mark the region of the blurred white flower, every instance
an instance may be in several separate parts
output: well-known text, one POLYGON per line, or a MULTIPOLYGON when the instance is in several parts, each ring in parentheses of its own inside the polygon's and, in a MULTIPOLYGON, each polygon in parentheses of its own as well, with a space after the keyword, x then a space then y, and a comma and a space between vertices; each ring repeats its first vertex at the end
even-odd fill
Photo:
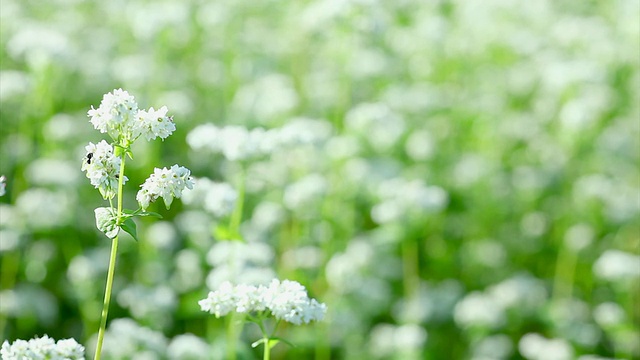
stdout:
POLYGON ((207 286, 211 288, 216 288, 223 282, 228 281, 236 283, 255 284, 263 283, 273 278, 275 274, 268 266, 272 261, 274 254, 272 249, 268 244, 256 242, 248 243, 237 241, 219 241, 208 251, 206 257, 207 263, 214 267, 212 271, 208 274, 206 281, 207 286))
POLYGON ((295 90, 294 85, 289 77, 279 74, 268 74, 247 85, 241 87, 236 93, 232 102, 232 106, 236 111, 249 116, 263 123, 267 123, 273 120, 277 117, 285 114, 293 109, 298 103, 298 95, 295 90))
POLYGON ((605 302, 597 305, 593 311, 593 317, 597 324, 604 328, 618 325, 625 321, 626 317, 624 309, 618 304, 613 302, 605 302))
POLYGON ((377 189, 377 194, 381 201, 372 208, 371 213, 373 220, 380 224, 391 222, 406 218, 406 215, 413 212, 423 212, 436 211, 442 209, 448 201, 448 195, 442 188, 435 186, 427 186, 421 179, 413 180, 408 180, 401 178, 395 178, 381 182, 377 189))
POLYGON ((257 286, 241 284, 234 286, 229 282, 225 282, 215 291, 211 291, 206 298, 198 302, 202 310, 213 314, 217 317, 224 316, 233 311, 240 313, 258 313, 267 311, 277 319, 286 321, 297 325, 322 320, 326 311, 326 305, 308 297, 305 287, 294 281, 273 279, 268 286, 261 285, 257 286))
POLYGON ((473 344, 473 359, 492 359, 496 360, 507 359, 512 355, 514 348, 512 341, 507 335, 500 334, 496 335, 488 336, 481 339, 473 344))
POLYGON ((528 360, 569 360, 573 358, 573 350, 570 344, 566 341, 562 339, 547 339, 540 335, 535 333, 528 333, 521 338, 518 344, 519 353, 528 360))
POLYGON ((177 305, 178 300, 174 290, 170 287, 166 285, 161 285, 153 287, 147 287, 140 284, 133 284, 121 290, 117 295, 118 304, 123 307, 129 309, 133 317, 137 319, 146 319, 157 318, 164 314, 171 313, 177 305))
POLYGON ((420 130, 418 131, 414 131, 408 138, 405 144, 405 151, 413 160, 418 161, 423 161, 428 159, 434 154, 435 143, 433 138, 427 130, 420 130))
POLYGON ((135 359, 139 358, 152 359, 159 359, 166 355, 167 347, 167 340, 161 332, 154 331, 146 327, 142 327, 133 320, 128 318, 119 318, 111 321, 105 334, 102 352, 103 357, 107 358, 122 359, 135 359), (142 358, 140 354, 146 354, 142 358))
POLYGON ((230 125, 222 127, 218 127, 212 124, 206 124, 195 127, 187 136, 187 142, 193 150, 205 150, 214 154, 221 153, 228 161, 238 161, 259 158, 300 145, 316 144, 328 140, 332 127, 327 121, 304 118, 295 118, 280 128, 266 130, 260 127, 252 129, 236 125, 230 125))
POLYGON ((6 192, 6 178, 3 174, 1 177, 0 175, 0 196, 4 196, 6 192))
POLYGON ((291 210, 298 211, 307 210, 311 207, 316 204, 316 201, 322 199, 323 195, 327 192, 328 184, 326 179, 321 174, 310 174, 287 186, 284 191, 283 200, 284 205, 291 210))
POLYGON ((27 341, 18 339, 11 344, 5 340, 0 351, 3 360, 21 360, 25 359, 34 360, 84 360, 84 347, 71 338, 56 341, 45 335, 43 337, 31 339, 27 341))
POLYGON ((610 250, 606 250, 596 261, 593 266, 593 271, 596 276, 602 279, 610 281, 618 281, 628 279, 632 279, 640 277, 640 256, 618 250, 612 249, 610 250))
POLYGON ((40 185, 63 185, 70 186, 75 185, 78 179, 78 174, 74 164, 66 160, 41 158, 35 160, 29 164, 26 170, 26 174, 28 178, 33 184, 40 185))
POLYGON ((167 349, 167 354, 170 359, 177 360, 199 360, 211 358, 211 348, 204 340, 192 334, 183 334, 174 337, 171 341, 167 349))
POLYGON ((214 182, 207 178, 197 178, 193 190, 185 193, 183 199, 184 204, 202 205, 204 209, 217 217, 223 217, 232 213, 235 206, 236 200, 238 195, 235 189, 227 183, 214 182))
POLYGON ((477 291, 469 294, 459 301, 454 310, 454 319, 458 326, 465 328, 470 327, 480 327, 497 328, 503 325, 506 319, 504 309, 501 304, 497 302, 494 298, 486 294, 477 291))
POLYGON ((523 310, 536 310, 547 301, 547 291, 543 283, 539 280, 528 275, 516 275, 488 288, 486 292, 495 302, 504 308, 517 308, 523 310))
MULTIPOLYGON (((89 178, 92 185, 99 190, 104 199, 112 199, 117 193, 118 183, 118 179, 121 163, 120 157, 115 156, 113 147, 103 140, 96 144, 90 143, 85 148, 86 154, 83 160, 81 169, 86 172, 86 177, 89 178)), ((125 176, 123 180, 123 184, 129 179, 125 176)))
POLYGON ((594 236, 594 232, 593 228, 589 225, 584 223, 580 223, 573 226, 569 228, 565 234, 564 238, 564 242, 567 247, 572 251, 577 252, 585 248, 590 245, 593 241, 594 236))
POLYGON ((382 358, 393 357, 394 354, 403 358, 418 358, 419 351, 423 348, 427 338, 427 333, 425 329, 419 325, 413 324, 396 325, 388 324, 379 324, 374 327, 370 334, 369 345, 371 349, 371 355, 376 358, 382 358))
POLYGON ((358 134, 369 142, 375 151, 382 152, 386 151, 393 147, 405 131, 405 122, 400 116, 392 111, 386 104, 378 103, 363 103, 353 108, 346 114, 345 121, 345 126, 350 130, 358 134))
POLYGON ((190 174, 190 170, 176 164, 169 169, 165 168, 162 169, 154 168, 154 173, 149 176, 141 186, 142 189, 138 191, 136 198, 141 208, 145 210, 151 202, 155 201, 158 197, 162 197, 167 208, 169 208, 174 198, 181 198, 183 189, 193 189, 194 182, 190 174))
POLYGON ((32 80, 30 75, 24 72, 12 70, 2 70, 0 73, 0 102, 2 102, 10 99, 16 97, 16 98, 28 92, 32 86, 32 80))
POLYGON ((71 211, 74 207, 75 198, 75 194, 69 191, 53 191, 43 188, 31 188, 19 194, 16 200, 16 207, 20 216, 17 220, 24 220, 27 225, 36 228, 44 229, 62 226, 68 223, 71 216, 71 211))

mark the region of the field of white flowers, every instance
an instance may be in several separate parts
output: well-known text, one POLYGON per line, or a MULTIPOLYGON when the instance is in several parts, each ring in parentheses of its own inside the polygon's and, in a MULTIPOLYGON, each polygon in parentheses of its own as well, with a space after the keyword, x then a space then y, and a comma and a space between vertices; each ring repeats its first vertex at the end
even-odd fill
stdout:
POLYGON ((98 341, 113 241, 97 228, 93 209, 138 208, 161 215, 134 218, 137 242, 122 223, 101 359, 322 359, 470 359, 583 360, 640 358, 640 2, 636 0, 584 1, 452 0, 162 1, 0 0, 0 170, 6 190, 0 200, 0 339, 7 360, 30 346, 77 353, 93 360, 98 341), (137 143, 95 130, 104 125, 90 116, 117 116, 99 109, 103 95, 123 88, 163 124, 151 124, 137 143), (126 174, 94 175, 98 164, 118 166, 126 159, 126 174), (183 185, 165 191, 155 181, 166 176, 180 176, 183 185), (301 307, 292 313, 281 309, 294 300, 301 307), (263 334, 276 326, 279 343, 263 334), (156 198, 174 199, 169 210, 156 198), (93 156, 101 140, 104 157, 93 156), (264 310, 276 318, 263 319, 264 310))

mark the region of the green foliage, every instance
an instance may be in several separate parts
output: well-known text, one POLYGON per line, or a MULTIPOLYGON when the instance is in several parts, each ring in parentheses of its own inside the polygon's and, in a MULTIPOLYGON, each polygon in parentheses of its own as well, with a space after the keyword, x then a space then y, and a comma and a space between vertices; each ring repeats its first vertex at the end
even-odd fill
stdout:
MULTIPOLYGON (((167 105, 178 130, 166 140, 131 145, 137 161, 128 161, 124 208, 154 167, 183 163, 196 176, 243 187, 241 208, 229 218, 216 217, 197 203, 150 206, 155 212, 131 212, 120 226, 138 242, 121 241, 109 319, 132 318, 153 341, 136 345, 141 353, 152 342, 159 357, 170 355, 172 340, 189 333, 208 344, 211 358, 224 358, 227 324, 200 311, 197 303, 226 270, 247 267, 249 275, 273 275, 298 281, 329 308, 325 322, 301 327, 282 326, 277 333, 297 346, 274 346, 271 359, 398 359, 535 358, 525 345, 540 340, 531 333, 562 342, 576 357, 593 354, 609 358, 639 358, 640 314, 638 310, 640 235, 639 16, 638 1, 566 2, 544 1, 259 1, 59 1, 43 2, 2 0, 0 14, 0 175, 7 176, 7 194, 0 198, 0 340, 26 339, 45 334, 57 339, 73 337, 89 348, 99 323, 110 244, 97 229, 93 211, 99 198, 80 170, 84 144, 101 140, 85 113, 113 88, 125 88, 146 106, 167 105), (332 126, 327 142, 291 149, 255 161, 229 162, 222 156, 192 149, 185 139, 197 126, 208 123, 277 129, 299 117, 323 119, 332 126), (404 208, 397 199, 411 203, 415 179, 423 182, 432 200, 441 189, 446 199, 440 207, 404 208), (304 186, 318 176, 325 182, 306 194, 304 186), (380 123, 365 123, 373 114, 384 114, 380 123), (243 245, 266 245, 257 251, 243 245)), ((238 359, 260 359, 261 350, 247 346, 257 336, 248 328, 237 343, 238 359)), ((105 340, 105 360, 119 357, 105 340)))

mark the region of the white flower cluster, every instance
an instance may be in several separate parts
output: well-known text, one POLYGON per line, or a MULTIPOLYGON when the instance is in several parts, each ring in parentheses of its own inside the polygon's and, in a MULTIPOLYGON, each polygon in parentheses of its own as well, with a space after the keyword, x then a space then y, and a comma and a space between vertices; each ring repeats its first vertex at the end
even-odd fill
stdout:
POLYGON ((0 196, 4 196, 6 192, 6 178, 3 174, 1 177, 0 175, 0 196))
POLYGON ((234 286, 229 282, 225 282, 215 291, 211 291, 207 298, 199 301, 200 309, 219 317, 224 316, 233 311, 240 313, 258 313, 268 311, 277 319, 286 321, 297 325, 323 319, 327 309, 326 305, 308 297, 305 287, 294 281, 273 279, 268 286, 255 286, 242 284, 234 286))
POLYGON ((310 144, 327 139, 331 132, 331 125, 325 121, 302 118, 298 118, 280 128, 266 130, 262 128, 255 128, 250 130, 244 127, 235 125, 220 127, 210 124, 201 125, 193 129, 187 136, 187 141, 192 150, 207 150, 213 153, 221 153, 228 161, 244 160, 268 155, 278 150, 297 145, 310 144))
POLYGON ((88 115, 91 119, 90 121, 94 126, 98 130, 102 133, 107 133, 115 140, 124 141, 125 145, 130 144, 140 136, 144 136, 147 140, 151 140, 157 137, 164 139, 170 135, 176 129, 171 117, 166 116, 168 109, 164 106, 156 111, 151 107, 148 111, 139 109, 134 97, 127 92, 121 89, 117 89, 110 93, 105 94, 100 105, 97 109, 92 108, 88 111, 88 115))
POLYGON ((435 186, 427 186, 421 179, 413 180, 408 180, 401 178, 395 178, 382 182, 377 189, 377 194, 381 201, 372 208, 371 213, 373 220, 380 224, 396 221, 405 218, 407 213, 414 211, 422 211, 420 212, 439 210, 447 204, 448 200, 448 195, 442 188, 435 186))
MULTIPOLYGON (((118 181, 118 177, 121 161, 119 157, 115 156, 113 147, 103 140, 96 144, 90 143, 85 148, 87 153, 81 167, 82 171, 86 171, 87 178, 89 178, 92 185, 99 190, 104 199, 109 199, 114 197, 117 193, 118 181)), ((123 183, 128 180, 125 176, 123 183)))
POLYGON ((142 209, 145 210, 151 202, 155 201, 158 197, 162 197, 167 208, 169 208, 174 198, 180 198, 184 189, 193 189, 194 182, 190 174, 190 170, 176 164, 169 169, 165 168, 162 169, 154 168, 154 172, 141 186, 142 189, 138 192, 136 198, 142 209))
POLYGON ((4 342, 0 351, 1 358, 5 360, 75 360, 84 359, 84 347, 71 338, 57 341, 45 335, 40 338, 35 338, 27 341, 23 340, 17 340, 11 344, 7 341, 4 342))

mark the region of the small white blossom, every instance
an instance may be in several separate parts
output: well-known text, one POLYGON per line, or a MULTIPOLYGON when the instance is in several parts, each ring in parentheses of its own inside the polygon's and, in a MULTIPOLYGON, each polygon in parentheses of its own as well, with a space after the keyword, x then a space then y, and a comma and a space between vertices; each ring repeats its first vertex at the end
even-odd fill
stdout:
POLYGON ((100 105, 97 109, 92 108, 88 111, 88 115, 91 119, 90 120, 94 127, 102 133, 108 133, 112 138, 117 139, 119 134, 123 134, 129 132, 138 111, 138 106, 134 97, 127 92, 121 89, 117 89, 110 93, 105 94, 100 105))
POLYGON ((134 139, 142 135, 149 141, 158 138, 164 139, 171 135, 176 128, 172 118, 166 115, 168 111, 167 107, 165 105, 156 111, 152 106, 148 111, 144 110, 138 111, 133 129, 133 137, 134 139))
POLYGON ((0 196, 4 196, 6 192, 6 178, 3 174, 1 177, 0 175, 0 196))
POLYGON ((161 169, 155 168, 153 173, 141 186, 142 189, 138 192, 136 198, 142 209, 146 209, 151 202, 155 201, 158 197, 162 197, 167 208, 169 208, 174 198, 180 198, 184 189, 193 189, 194 183, 189 170, 176 164, 169 169, 165 168, 161 169))
POLYGON ((84 359, 84 347, 76 342, 73 338, 60 340, 56 343, 54 339, 50 338, 46 335, 41 338, 35 338, 28 341, 22 340, 17 340, 11 344, 7 341, 3 342, 0 354, 3 360, 21 360, 25 359, 38 360, 77 360, 84 359))
POLYGON ((255 286, 242 284, 234 286, 229 282, 225 282, 215 291, 210 292, 207 298, 199 301, 202 310, 213 314, 217 317, 223 316, 234 310, 239 313, 247 313, 267 311, 277 319, 282 320, 298 325, 309 322, 322 320, 326 312, 326 305, 308 297, 305 287, 294 281, 273 279, 268 286, 255 286))
POLYGON ((229 282, 225 282, 215 291, 210 291, 206 299, 203 299, 198 302, 202 310, 213 314, 217 317, 225 316, 236 308, 235 287, 229 282))
MULTIPOLYGON (((96 144, 90 143, 85 148, 87 153, 83 159, 81 170, 86 172, 87 179, 88 177, 92 185, 99 190, 104 199, 108 199, 113 198, 117 192, 119 171, 121 163, 121 159, 114 154, 113 147, 103 140, 96 144)), ((124 176, 123 183, 129 180, 124 176)))

